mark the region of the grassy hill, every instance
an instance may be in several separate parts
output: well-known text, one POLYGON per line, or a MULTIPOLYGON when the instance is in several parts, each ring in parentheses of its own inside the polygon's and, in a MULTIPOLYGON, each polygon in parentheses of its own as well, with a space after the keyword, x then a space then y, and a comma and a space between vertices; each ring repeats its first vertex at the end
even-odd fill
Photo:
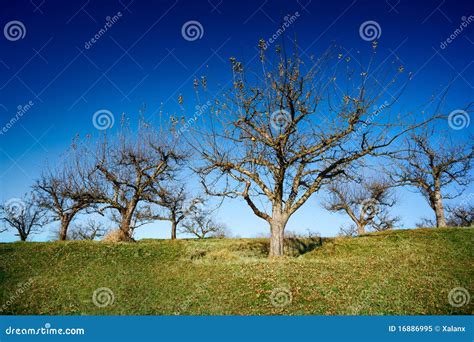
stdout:
POLYGON ((203 241, 191 240, 143 240, 135 244, 92 242, 0 243, 0 308, 3 314, 37 314, 148 315, 257 315, 266 314, 315 315, 400 314, 473 314, 473 303, 457 308, 448 303, 448 294, 454 287, 464 287, 474 298, 474 229, 449 228, 434 229, 401 230, 369 234, 358 238, 309 239, 290 239, 287 245, 288 256, 278 260, 267 260, 268 241, 264 239, 208 239, 203 241), (93 293, 99 288, 109 288, 113 293, 113 304, 107 294, 96 300, 109 305, 101 308, 93 303, 93 293))

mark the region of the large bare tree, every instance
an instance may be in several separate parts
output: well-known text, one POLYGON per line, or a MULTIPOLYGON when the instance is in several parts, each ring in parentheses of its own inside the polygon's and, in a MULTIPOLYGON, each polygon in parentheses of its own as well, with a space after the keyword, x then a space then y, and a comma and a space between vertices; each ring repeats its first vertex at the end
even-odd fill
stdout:
POLYGON ((2 205, 0 205, 0 220, 4 225, 4 229, 15 229, 21 241, 26 241, 31 234, 37 233, 48 223, 47 212, 44 208, 37 205, 37 202, 33 194, 27 194, 21 199, 12 199, 6 202, 2 205))
POLYGON ((391 217, 388 211, 396 202, 392 187, 386 180, 380 179, 364 179, 348 182, 336 181, 328 187, 329 194, 323 206, 328 210, 335 212, 345 212, 354 223, 358 235, 366 234, 366 228, 369 227, 377 231, 385 230, 393 228, 398 219, 397 217, 391 217))
POLYGON ((241 196, 256 215, 269 223, 271 233, 270 257, 283 255, 283 243, 284 231, 289 219, 313 194, 317 193, 334 178, 344 173, 349 173, 354 164, 365 157, 385 154, 388 147, 401 136, 421 123, 410 120, 410 113, 404 113, 402 120, 393 113, 392 106, 405 86, 395 86, 397 77, 403 73, 403 66, 391 64, 372 70, 370 62, 367 68, 355 68, 348 57, 331 49, 318 58, 304 61, 297 56, 287 57, 278 47, 273 66, 268 62, 262 47, 260 58, 263 70, 261 74, 246 72, 243 64, 232 57, 233 87, 227 94, 216 100, 210 115, 203 117, 199 138, 191 143, 199 149, 203 164, 199 171, 208 194, 233 197, 241 196))
POLYGON ((405 142, 405 148, 401 151, 392 155, 394 162, 394 166, 390 172, 392 180, 402 185, 412 186, 420 191, 434 212, 437 227, 443 227, 447 226, 444 205, 444 200, 456 198, 461 195, 466 186, 471 182, 472 178, 470 174, 474 153, 474 149, 471 143, 452 139, 448 135, 427 127, 417 132, 412 132, 405 142))
POLYGON ((178 149, 176 143, 170 140, 170 131, 163 128, 158 131, 141 120, 136 133, 132 130, 122 117, 122 126, 117 137, 111 138, 105 135, 96 143, 89 147, 83 148, 86 160, 91 160, 93 171, 88 175, 87 186, 93 190, 80 191, 75 194, 75 198, 84 198, 101 206, 100 212, 111 210, 113 220, 119 223, 120 240, 127 241, 133 241, 133 229, 150 221, 146 214, 147 204, 154 200, 162 188, 166 188, 163 184, 171 181, 180 163, 184 160, 184 156, 178 149))

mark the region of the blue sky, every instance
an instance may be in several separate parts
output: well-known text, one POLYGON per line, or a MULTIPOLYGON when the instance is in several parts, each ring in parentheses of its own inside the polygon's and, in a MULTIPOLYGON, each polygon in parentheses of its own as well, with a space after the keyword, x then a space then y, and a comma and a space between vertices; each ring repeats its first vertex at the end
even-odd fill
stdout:
MULTIPOLYGON (((400 108, 407 110, 418 108, 432 96, 437 96, 446 86, 451 85, 446 111, 455 110, 473 100, 474 70, 474 21, 467 25, 452 41, 441 46, 474 11, 472 1, 430 1, 416 2, 405 0, 375 1, 317 1, 313 0, 283 1, 225 1, 220 0, 139 2, 126 0, 86 1, 19 0, 2 3, 0 23, 3 29, 14 21, 20 21, 20 38, 3 30, 0 41, 0 126, 4 127, 16 114, 18 106, 34 103, 30 109, 0 136, 0 200, 4 201, 25 193, 46 163, 54 164, 76 134, 98 134, 92 122, 92 115, 101 108, 111 111, 117 120, 123 112, 136 119, 139 110, 146 103, 146 117, 156 121, 161 107, 164 113, 182 113, 177 96, 184 95, 186 115, 193 113, 193 79, 206 74, 211 91, 217 91, 230 77, 229 57, 233 56, 245 62, 254 58, 259 38, 267 40, 275 34, 287 15, 299 15, 286 31, 287 37, 296 37, 302 56, 321 53, 333 42, 343 46, 347 55, 358 60, 370 49, 371 43, 361 38, 359 28, 363 22, 374 21, 380 26, 378 63, 398 58, 405 69, 415 75, 404 95, 400 108), (195 40, 183 39, 182 26, 189 21, 198 21, 202 28, 201 37, 195 40), (110 16, 114 21, 105 33, 100 33, 110 16), (97 35, 98 39, 92 44, 91 39, 97 35)), ((341 223, 346 222, 344 216, 329 213, 320 207, 320 200, 315 196, 290 220, 288 229, 295 231, 315 230, 326 236, 336 235, 341 223)), ((242 236, 254 236, 267 232, 266 223, 254 216, 249 208, 239 200, 226 201, 218 216, 235 234, 242 236)), ((422 216, 432 216, 430 210, 420 195, 403 189, 399 194, 400 203, 393 212, 403 217, 403 226, 410 227, 422 216)), ((162 222, 138 229, 137 237, 169 237, 168 224, 162 222)), ((472 124, 454 133, 460 139, 467 139, 474 131, 472 124)), ((13 235, 3 233, 2 240, 14 239, 13 235)), ((48 232, 33 238, 39 240, 48 238, 48 232)), ((474 191, 471 185, 467 193, 474 191)))

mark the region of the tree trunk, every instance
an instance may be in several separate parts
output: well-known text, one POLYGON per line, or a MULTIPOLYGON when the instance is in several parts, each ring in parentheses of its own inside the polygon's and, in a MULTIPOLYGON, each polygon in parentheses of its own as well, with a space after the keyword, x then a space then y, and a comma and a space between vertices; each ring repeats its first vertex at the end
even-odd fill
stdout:
POLYGON ((122 218, 120 226, 120 231, 119 240, 121 241, 125 241, 129 242, 134 241, 132 237, 131 236, 131 215, 130 215, 124 214, 126 215, 122 215, 122 218))
POLYGON ((177 237, 177 223, 174 221, 172 221, 171 224, 172 225, 171 228, 171 240, 175 240, 177 237))
POLYGON ((361 224, 357 224, 357 229, 358 235, 362 235, 366 233, 365 230, 365 226, 361 224))
POLYGON ((436 226, 439 227, 446 227, 446 222, 442 200, 442 196, 440 190, 435 190, 434 197, 434 203, 433 208, 435 212, 436 218, 436 226))
POLYGON ((65 217, 61 218, 61 225, 59 235, 59 239, 60 241, 64 241, 67 240, 67 233, 70 222, 71 221, 69 217, 67 216, 63 216, 65 217))
POLYGON ((270 241, 270 246, 269 257, 279 257, 284 255, 284 231, 288 220, 280 215, 274 215, 270 223, 271 234, 270 241))

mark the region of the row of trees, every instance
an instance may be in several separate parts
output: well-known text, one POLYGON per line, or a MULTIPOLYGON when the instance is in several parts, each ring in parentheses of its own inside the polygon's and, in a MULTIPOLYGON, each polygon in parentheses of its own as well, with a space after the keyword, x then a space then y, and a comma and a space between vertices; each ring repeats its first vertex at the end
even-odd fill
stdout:
MULTIPOLYGON (((376 74, 340 66, 340 56, 333 58, 333 50, 328 51, 308 66, 297 56, 287 57, 278 47, 275 60, 268 62, 262 47, 260 58, 263 72, 261 76, 246 72, 242 63, 231 57, 233 85, 229 91, 213 100, 208 112, 192 125, 189 133, 184 135, 173 134, 180 121, 173 121, 172 125, 156 129, 142 120, 134 133, 123 117, 120 133, 114 138, 105 133, 99 140, 74 138, 68 159, 54 170, 45 172, 33 187, 35 206, 47 210, 47 217, 60 222, 59 240, 67 239, 69 226, 78 213, 108 214, 117 225, 120 241, 132 241, 134 229, 158 219, 171 221, 172 239, 176 238, 177 228, 192 230, 199 226, 201 230, 222 231, 223 227, 210 218, 203 197, 243 198, 255 215, 267 222, 270 228, 270 257, 283 255, 284 230, 290 217, 314 195, 320 195, 328 210, 345 212, 352 220, 359 234, 363 234, 367 226, 377 230, 393 228, 399 218, 389 216, 388 209, 394 205, 393 190, 394 186, 408 186, 421 192, 435 213, 437 227, 446 226, 444 200, 459 196, 469 181, 474 148, 467 142, 449 140, 438 127, 446 125, 446 115, 442 112, 444 94, 433 114, 420 120, 413 113, 395 114, 391 110, 406 86, 394 87, 404 68, 397 67, 376 74), (183 184, 192 176, 199 177, 203 195, 191 197, 183 184), (392 101, 377 108, 376 104, 390 93, 392 101), (384 177, 367 176, 375 173, 384 177), (192 216, 194 221, 184 221, 192 216)), ((195 81, 196 90, 208 94, 206 85, 195 81)), ((9 223, 4 207, 2 219, 9 223)), ((41 225, 39 217, 31 226, 41 225)))

